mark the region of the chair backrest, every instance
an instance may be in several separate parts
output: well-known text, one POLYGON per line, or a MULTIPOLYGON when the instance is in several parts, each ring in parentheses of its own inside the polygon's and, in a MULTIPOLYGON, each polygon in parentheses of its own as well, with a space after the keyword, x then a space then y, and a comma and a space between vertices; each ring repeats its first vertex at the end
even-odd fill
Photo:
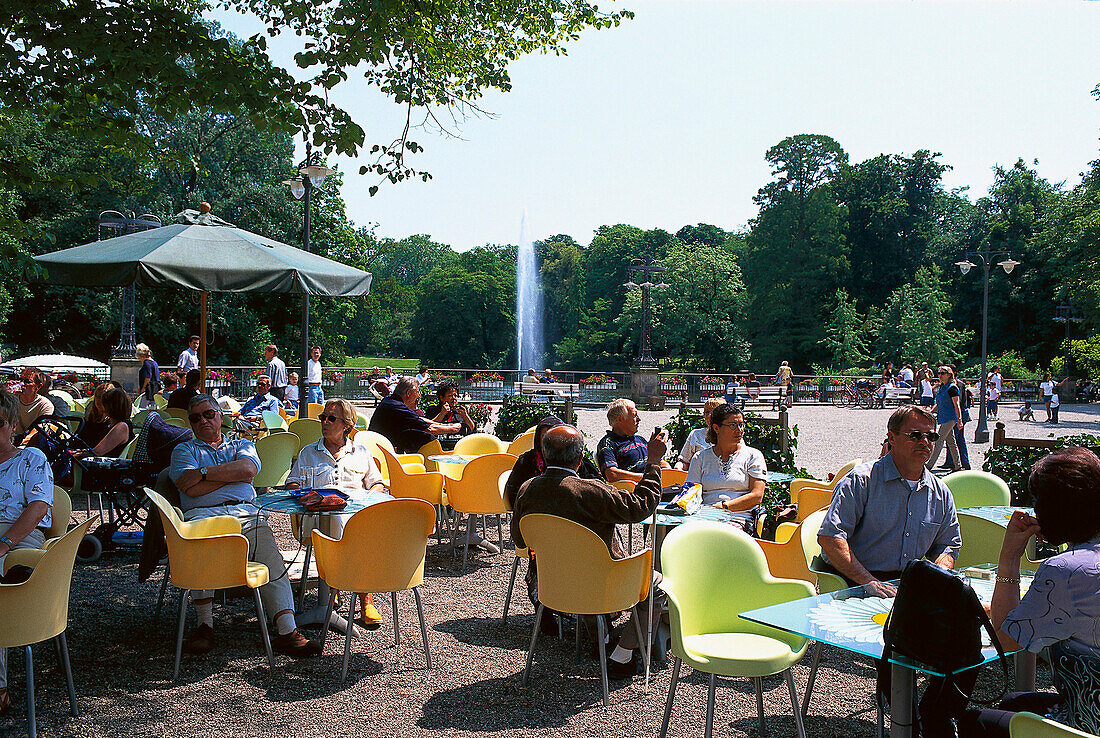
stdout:
MULTIPOLYGON (((1005 525, 960 511, 957 514, 962 540, 962 544, 955 568, 960 568, 991 563, 995 564, 999 561, 1000 553, 1006 531, 1005 525)), ((1021 559, 1021 569, 1035 571, 1039 564, 1029 559, 1029 553, 1034 555, 1034 541, 1028 543, 1028 549, 1021 559)))
POLYGON ((56 484, 54 488, 53 503, 50 510, 51 522, 46 538, 56 538, 62 536, 66 533, 71 516, 72 510, 71 500, 67 492, 56 484))
POLYGON ((292 466, 294 457, 299 450, 299 440, 294 434, 287 432, 270 434, 256 441, 255 447, 261 463, 261 469, 253 481, 254 488, 269 487, 284 484, 292 466))
POLYGON ((262 416, 264 425, 269 432, 282 432, 288 430, 288 424, 281 414, 275 411, 263 411, 262 416))
POLYGON ((153 502, 160 514, 168 548, 170 577, 173 584, 182 589, 223 589, 247 584, 248 540, 241 534, 239 521, 233 526, 218 526, 223 520, 236 521, 228 516, 219 516, 184 523, 175 509, 161 494, 146 488, 145 493, 153 502), (218 528, 235 528, 235 532, 226 532, 218 528), (212 531, 211 535, 202 535, 206 530, 212 531))
POLYGON ((409 473, 392 452, 383 446, 374 447, 382 461, 382 467, 390 470, 389 481, 390 493, 397 498, 413 498, 423 500, 433 505, 443 504, 442 495, 444 483, 444 476, 438 472, 425 472, 409 473))
POLYGON ((190 425, 187 420, 183 420, 176 418, 171 418, 166 421, 167 425, 191 430, 190 429, 190 425))
POLYGON ((418 586, 422 583, 427 539, 434 530, 436 514, 431 504, 419 499, 395 499, 376 503, 355 513, 346 523, 340 540, 334 540, 313 529, 313 544, 320 577, 332 587, 343 591, 366 592, 395 592, 418 586))
POLYGON ((661 587, 668 593, 673 619, 674 635, 678 638, 705 633, 726 632, 755 633, 775 638, 798 650, 806 643, 802 638, 742 619, 739 612, 813 595, 815 590, 807 583, 776 579, 769 572, 764 554, 751 537, 725 524, 703 521, 680 526, 667 535, 663 544, 661 560, 665 581, 661 587))
POLYGON ((844 464, 835 474, 831 482, 834 489, 841 480, 846 476, 857 466, 863 463, 863 459, 857 457, 844 464))
POLYGON ((54 637, 65 631, 68 619, 69 596, 73 569, 77 550, 82 539, 96 519, 90 518, 63 536, 46 550, 33 569, 29 579, 19 584, 0 584, 0 649, 34 644, 54 637))
POLYGON ((136 412, 136 413, 132 415, 131 420, 132 424, 136 427, 143 425, 150 413, 154 411, 153 408, 146 408, 136 412))
POLYGON ((807 567, 815 576, 817 583, 817 592, 824 593, 838 591, 848 586, 844 579, 838 575, 817 570, 813 565, 814 558, 821 555, 821 549, 818 540, 818 533, 828 510, 823 508, 810 514, 806 519, 801 522, 799 532, 803 552, 807 567))
POLYGON ((319 418, 320 414, 322 414, 324 408, 324 404, 314 403, 308 403, 307 412, 305 417, 314 419, 319 418))
POLYGON ((687 470, 667 469, 661 469, 661 481, 662 487, 677 485, 681 485, 686 482, 687 474, 687 470))
POLYGON ((800 521, 804 519, 814 512, 828 507, 831 503, 834 490, 830 488, 818 487, 804 487, 800 493, 796 507, 796 520, 800 521))
POLYGON ((1029 712, 1018 712, 1011 718, 1009 728, 1011 738, 1095 738, 1094 734, 1084 732, 1029 712))
POLYGON ((516 461, 516 457, 506 453, 493 453, 477 457, 469 462, 463 469, 461 479, 447 481, 447 491, 449 503, 455 510, 465 513, 482 515, 503 513, 507 510, 499 488, 499 478, 501 474, 512 469, 516 461))
POLYGON ((463 437, 458 440, 454 448, 454 454, 489 454, 506 452, 507 448, 497 437, 486 433, 475 433, 463 437))
POLYGON ((138 437, 135 437, 126 445, 121 453, 119 458, 128 459, 133 459, 134 454, 137 444, 138 437))
POLYGON ((637 482, 630 480, 618 480, 608 483, 614 488, 627 491, 634 491, 637 482))
POLYGON ((163 409, 158 411, 159 414, 166 418, 174 418, 182 420, 189 428, 188 419, 188 411, 180 408, 170 408, 166 407, 163 409))
POLYGON ((355 426, 356 429, 360 431, 364 431, 368 428, 369 422, 369 418, 361 413, 357 412, 355 426))
POLYGON ((648 548, 625 559, 613 560, 604 541, 591 530, 571 520, 541 513, 523 515, 519 522, 525 543, 537 553, 538 600, 547 607, 562 612, 585 615, 606 613, 630 608, 646 597, 651 579, 652 550, 648 548))
POLYGON ((967 507, 986 506, 1007 506, 1011 504, 1011 492, 1005 481, 993 474, 979 470, 964 470, 944 476, 943 481, 950 491, 957 511, 967 507))
POLYGON ((526 452, 534 449, 534 432, 525 432, 520 434, 508 445, 507 452, 514 455, 518 456, 526 452))
POLYGON ((314 418, 297 418, 290 423, 287 430, 298 437, 300 441, 298 450, 312 443, 314 443, 322 437, 322 431, 320 421, 314 418))
POLYGON ((434 437, 432 440, 422 446, 417 452, 422 456, 425 467, 427 471, 439 471, 438 464, 427 457, 433 455, 439 455, 444 454, 440 441, 434 437))
POLYGON ((803 523, 798 524, 790 537, 786 542, 780 543, 757 539, 753 538, 765 554, 769 571, 773 577, 787 579, 796 579, 808 582, 815 586, 817 582, 817 575, 809 568, 808 561, 803 549, 803 523))
POLYGON ((855 458, 844 464, 836 473, 831 480, 826 481, 814 479, 795 479, 791 481, 790 488, 791 503, 799 503, 801 490, 807 487, 826 487, 832 492, 842 479, 846 476, 857 466, 863 462, 862 458, 855 458))
POLYGON ((158 393, 154 395, 154 401, 156 409, 161 409, 167 406, 167 398, 159 393, 158 393))

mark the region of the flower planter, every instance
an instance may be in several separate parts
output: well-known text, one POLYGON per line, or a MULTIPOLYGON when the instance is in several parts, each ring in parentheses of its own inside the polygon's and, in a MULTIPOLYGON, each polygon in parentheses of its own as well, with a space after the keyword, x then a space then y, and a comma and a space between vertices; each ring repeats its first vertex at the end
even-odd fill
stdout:
POLYGON ((373 383, 371 380, 367 379, 359 379, 359 386, 364 387, 370 387, 373 383))
POLYGON ((503 382, 471 382, 469 386, 476 388, 503 388, 503 382))
POLYGON ((724 393, 724 385, 718 384, 701 384, 700 387, 700 392, 703 393, 709 392, 718 393, 724 393))
POLYGON ((678 392, 676 391, 686 392, 688 388, 686 384, 664 384, 663 382, 660 386, 662 391, 669 391, 678 392))
POLYGON ((593 384, 583 385, 584 388, 590 390, 615 390, 618 388, 618 384, 614 383, 600 383, 598 384, 593 384))

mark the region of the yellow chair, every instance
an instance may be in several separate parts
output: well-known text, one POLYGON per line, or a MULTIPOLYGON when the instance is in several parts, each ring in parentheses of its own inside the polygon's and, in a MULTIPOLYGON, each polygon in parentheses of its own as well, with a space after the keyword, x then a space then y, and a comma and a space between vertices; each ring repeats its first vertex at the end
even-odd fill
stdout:
MULTIPOLYGON (((957 512, 962 544, 956 563, 956 568, 960 569, 981 564, 998 563, 1006 530, 1005 526, 990 520, 966 513, 964 509, 957 512)), ((1032 538, 1020 562, 1021 569, 1032 572, 1038 569, 1039 562, 1031 560, 1035 553, 1035 542, 1032 538)))
MULTIPOLYGON (((528 548, 522 548, 518 547, 513 544, 512 546, 514 553, 513 563, 502 616, 502 622, 506 624, 519 564, 521 560, 528 560, 530 556, 528 548)), ((511 474, 510 470, 501 474, 498 478, 498 488, 505 507, 510 514, 512 512, 512 508, 509 504, 504 492, 508 480, 511 474)))
MULTIPOLYGON (((320 578, 328 584, 331 590, 325 622, 329 622, 337 594, 341 591, 359 594, 391 592, 395 644, 400 644, 397 604, 397 592, 412 589, 415 598, 425 653, 427 669, 431 669, 431 658, 419 587, 422 582, 427 540, 434 528, 435 512, 426 501, 411 499, 395 499, 374 504, 355 513, 346 523, 341 539, 335 540, 313 529, 312 538, 320 578)), ((358 597, 350 596, 349 601, 341 681, 346 679, 353 633, 354 609, 358 597)), ((322 630, 321 646, 323 650, 328 628, 322 630)))
POLYGON ((299 438, 299 448, 295 453, 295 458, 301 449, 319 440, 322 436, 321 424, 319 420, 312 418, 299 418, 292 421, 288 426, 288 431, 299 438))
POLYGON ((167 419, 171 419, 173 418, 181 420, 185 423, 186 427, 190 427, 188 421, 188 411, 178 408, 167 408, 167 407, 162 410, 158 410, 158 414, 167 419))
POLYGON ((507 449, 507 453, 518 456, 526 452, 534 449, 534 431, 519 434, 509 445, 507 449))
POLYGON ((1011 719, 1009 727, 1010 738, 1096 738, 1093 734, 1084 732, 1030 712, 1021 712, 1015 714, 1011 719))
MULTIPOLYGON (((160 515, 168 547, 171 584, 182 590, 212 590, 247 587, 253 591, 257 614, 270 668, 274 671, 275 664, 265 615, 258 589, 269 582, 269 571, 265 564, 248 561, 248 541, 241 533, 240 520, 231 516, 217 516, 186 522, 164 497, 146 487, 145 493, 155 505, 160 515)), ((173 681, 178 677, 186 616, 187 596, 181 596, 173 675, 173 681)))
POLYGON ((660 585, 668 597, 675 662, 659 738, 666 737, 680 669, 684 662, 696 670, 710 675, 706 714, 705 738, 712 736, 716 675, 753 678, 756 689, 760 735, 765 734, 761 678, 782 673, 786 680, 798 735, 806 738, 791 667, 801 659, 808 645, 805 638, 739 618, 740 612, 812 596, 815 590, 805 581, 778 579, 769 574, 765 556, 750 537, 722 523, 702 521, 676 528, 664 540, 661 559, 664 578, 660 585))
POLYGON ((70 587, 77 548, 95 519, 89 519, 59 539, 47 543, 46 549, 21 549, 8 555, 5 562, 6 569, 18 563, 33 568, 28 580, 18 584, 0 584, 0 648, 24 648, 28 734, 33 738, 36 734, 34 680, 32 645, 47 640, 56 639, 69 696, 71 714, 77 718, 78 711, 65 632, 67 627, 70 587))
POLYGON ((446 483, 446 492, 449 505, 458 513, 468 515, 466 540, 463 552, 463 573, 466 568, 470 538, 475 525, 474 516, 495 515, 497 520, 498 537, 503 546, 503 536, 500 527, 500 515, 508 511, 499 488, 499 478, 504 472, 512 469, 516 461, 516 457, 505 453, 491 453, 472 459, 464 468, 460 479, 448 479, 446 483))
POLYGON ((68 493, 62 488, 56 485, 54 486, 53 503, 50 508, 51 522, 47 532, 47 539, 59 538, 66 534, 72 511, 72 504, 68 493))
POLYGON ((686 482, 687 474, 687 470, 668 469, 661 469, 661 485, 664 487, 675 485, 681 485, 686 482))
POLYGON ((616 480, 618 481, 608 483, 614 488, 627 491, 633 491, 637 483, 631 480, 616 480))
POLYGON ((484 433, 475 433, 463 437, 458 440, 454 448, 454 453, 460 455, 476 455, 502 453, 506 452, 507 448, 500 439, 490 434, 484 433))
POLYGON ((294 433, 285 432, 271 434, 256 441, 255 448, 260 460, 261 466, 260 470, 253 481, 253 486, 257 488, 275 486, 284 484, 288 476, 295 456, 299 450, 299 440, 294 433))
POLYGON ((967 507, 986 506, 1011 506, 1011 492, 1006 482, 993 474, 979 470, 964 470, 946 475, 942 480, 951 492, 956 509, 961 510, 967 507))
MULTIPOLYGON (((319 418, 320 414, 322 414, 324 408, 324 404, 313 403, 309 403, 305 417, 307 418, 314 419, 319 418)), ((300 410, 298 415, 301 417, 300 410)))
POLYGON ((359 430, 355 436, 356 443, 364 445, 371 449, 373 457, 378 461, 384 480, 388 482, 390 478, 386 457, 381 454, 380 450, 385 449, 391 453, 408 472, 421 472, 425 470, 424 459, 419 453, 397 454, 393 445, 388 438, 377 432, 366 430, 359 430))
POLYGON ((863 462, 862 458, 857 458, 851 460, 843 465, 834 475, 832 480, 826 481, 811 479, 793 479, 790 486, 791 503, 798 504, 801 490, 805 487, 827 487, 832 492, 842 479, 846 476, 857 466, 863 462))
POLYGON ((448 499, 444 491, 444 475, 439 472, 414 471, 402 464, 399 458, 389 450, 382 446, 378 448, 390 473, 390 491, 395 498, 407 498, 423 500, 434 506, 446 505, 448 499))
MULTIPOLYGON (((818 575, 809 568, 809 563, 803 549, 802 529, 807 526, 804 521, 796 525, 794 534, 787 540, 783 542, 775 542, 758 539, 754 539, 765 555, 769 571, 773 577, 784 579, 796 579, 809 582, 816 587, 818 575)), ((820 527, 820 521, 814 531, 820 527)))
POLYGON ((427 457, 434 455, 442 455, 444 452, 438 439, 433 438, 432 440, 422 446, 417 452, 422 458, 424 466, 427 471, 440 471, 438 464, 427 457))
MULTIPOLYGON (((519 522, 524 541, 537 552, 538 605, 522 683, 526 687, 539 632, 542 615, 545 608, 571 614, 600 616, 607 613, 630 610, 639 643, 645 643, 636 612, 636 605, 647 597, 652 579, 652 550, 648 548, 630 557, 618 560, 612 559, 604 541, 589 529, 568 519, 541 513, 523 515, 519 522)), ((603 648, 599 648, 604 707, 609 707, 606 654, 603 648)), ((597 617, 597 643, 602 644, 607 634, 603 617, 597 617)), ((648 670, 648 654, 643 647, 642 652, 648 670)))

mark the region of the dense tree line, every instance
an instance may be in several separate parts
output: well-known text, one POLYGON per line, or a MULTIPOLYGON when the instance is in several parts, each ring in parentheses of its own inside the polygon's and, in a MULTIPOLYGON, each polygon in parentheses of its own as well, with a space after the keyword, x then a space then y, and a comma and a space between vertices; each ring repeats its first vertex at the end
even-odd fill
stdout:
MULTIPOLYGON (((545 301, 546 365, 565 368, 622 370, 636 353, 641 293, 624 289, 630 258, 654 259, 664 267, 668 289, 653 291, 653 351, 666 367, 692 370, 773 369, 784 358, 802 372, 814 366, 846 369, 891 360, 959 361, 970 365, 979 351, 982 280, 977 269, 964 276, 954 265, 968 250, 1008 251, 1022 265, 1009 276, 998 271, 990 280, 990 351, 1025 366, 1100 372, 1100 159, 1090 163, 1079 185, 1046 182, 1025 160, 995 170, 995 182, 982 198, 942 186, 949 164, 929 149, 850 162, 840 143, 827 136, 804 134, 783 139, 764 154, 773 174, 756 195, 759 212, 743 231, 729 232, 710 224, 687 225, 673 233, 618 224, 599 227, 586 245, 561 234, 536 242, 545 301), (1075 305, 1083 321, 1065 326, 1054 321, 1058 304, 1075 305)), ((168 120, 150 114, 149 139, 155 147, 187 154, 168 158, 121 152, 38 117, 0 108, 0 148, 29 167, 26 177, 0 187, 0 243, 18 256, 0 266, 0 340, 16 352, 63 351, 105 358, 117 339, 118 303, 116 292, 28 285, 24 277, 29 255, 96 240, 96 215, 107 208, 151 212, 165 218, 204 199, 214 204, 215 213, 239 226, 288 243, 300 243, 301 207, 279 182, 294 166, 290 134, 257 128, 247 115, 191 111, 168 120), (35 185, 67 179, 67 187, 35 185)), ((355 354, 420 356, 434 365, 504 368, 514 365, 516 246, 492 244, 461 253, 424 235, 389 240, 348 220, 337 176, 326 182, 313 202, 312 240, 315 251, 374 273, 372 294, 360 300, 314 300, 313 335, 334 361, 355 354)), ((212 302, 213 362, 254 363, 264 342, 297 346, 298 299, 265 295, 217 295, 212 302)), ((137 332, 159 357, 171 357, 198 321, 191 294, 152 289, 138 299, 137 332)))

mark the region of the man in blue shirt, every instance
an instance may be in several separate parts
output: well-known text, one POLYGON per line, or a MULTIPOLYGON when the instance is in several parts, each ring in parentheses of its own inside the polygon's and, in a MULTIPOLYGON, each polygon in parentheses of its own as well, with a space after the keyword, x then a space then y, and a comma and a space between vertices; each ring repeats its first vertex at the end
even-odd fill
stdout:
MULTIPOLYGON (((607 417, 611 428, 599 442, 596 453, 597 465, 608 482, 623 481, 637 482, 641 480, 647 465, 647 440, 640 435, 636 435, 640 425, 640 418, 635 403, 626 399, 620 398, 612 402, 607 408, 607 417)), ((668 468, 668 463, 662 460, 659 465, 663 468, 668 468)))
POLYGON ((279 400, 269 393, 271 381, 267 375, 261 375, 257 378, 256 395, 249 399, 241 409, 236 424, 239 430, 250 431, 255 430, 263 425, 263 412, 268 411, 277 413, 280 406, 279 400))
MULTIPOLYGON (((248 541, 251 560, 265 564, 271 573, 270 581, 258 590, 268 617, 273 613, 277 635, 272 641, 272 649, 298 659, 320 654, 319 644, 304 637, 295 626, 293 593, 288 577, 283 575, 286 566, 264 514, 255 504, 256 494, 252 481, 260 470, 260 461, 254 444, 247 439, 227 440, 221 433, 222 415, 218 402, 208 395, 200 394, 190 400, 188 418, 195 437, 173 449, 168 476, 180 491, 180 506, 186 521, 225 515, 237 518, 241 524, 241 533, 248 541)), ((215 641, 212 623, 213 591, 192 591, 192 601, 196 609, 198 625, 190 634, 185 645, 187 653, 202 654, 212 650, 215 641)))

